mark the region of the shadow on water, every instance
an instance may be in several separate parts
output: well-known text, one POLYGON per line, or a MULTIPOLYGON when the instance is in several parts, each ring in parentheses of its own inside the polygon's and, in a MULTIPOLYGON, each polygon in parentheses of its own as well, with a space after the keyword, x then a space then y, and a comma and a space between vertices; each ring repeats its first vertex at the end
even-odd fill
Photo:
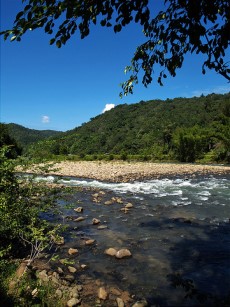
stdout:
POLYGON ((88 190, 69 195, 66 199, 60 201, 61 218, 68 225, 69 229, 65 237, 67 243, 63 248, 63 252, 66 256, 69 247, 78 248, 80 252, 77 259, 88 266, 88 271, 76 273, 83 283, 86 275, 94 280, 98 279, 102 280, 107 284, 114 285, 127 290, 137 298, 146 298, 150 306, 230 306, 230 223, 216 223, 211 219, 199 220, 189 206, 181 207, 166 206, 162 205, 151 206, 145 201, 123 198, 127 202, 132 202, 135 206, 126 214, 120 212, 120 204, 104 205, 105 201, 116 195, 108 190, 99 203, 92 202, 92 196, 93 192, 88 190), (119 260, 104 254, 104 250, 109 247, 131 249, 132 254, 131 258, 119 260), (75 218, 79 215, 74 212, 73 208, 63 209, 67 203, 85 207, 82 214, 86 219, 79 224, 67 218, 71 217, 75 218), (96 226, 91 224, 94 217, 101 219, 101 223, 109 227, 103 230, 98 230, 96 226), (91 246, 85 246, 82 242, 92 238, 97 242, 91 246))
POLYGON ((166 290, 165 294, 156 297, 154 293, 148 297, 150 305, 169 306, 173 305, 180 306, 230 306, 230 224, 212 225, 206 221, 194 221, 182 218, 166 219, 159 221, 153 220, 141 223, 140 227, 148 228, 155 232, 161 233, 164 230, 168 229, 167 239, 162 240, 162 244, 171 242, 167 255, 167 260, 169 261, 171 273, 167 274, 167 282, 171 285, 171 289, 166 290), (168 290, 174 298, 170 300, 167 294, 168 290), (179 233, 183 233, 179 240, 175 236, 179 236, 179 233), (175 293, 173 294, 172 288, 175 288, 175 293))

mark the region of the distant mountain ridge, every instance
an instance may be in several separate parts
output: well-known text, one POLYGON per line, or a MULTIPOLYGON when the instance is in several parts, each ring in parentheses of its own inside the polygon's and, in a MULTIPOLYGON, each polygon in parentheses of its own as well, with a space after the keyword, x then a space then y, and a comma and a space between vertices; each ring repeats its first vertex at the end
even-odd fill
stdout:
POLYGON ((11 137, 16 140, 17 144, 23 148, 27 147, 33 143, 43 140, 50 137, 56 136, 63 133, 64 132, 52 130, 37 130, 24 127, 24 126, 13 123, 8 123, 10 124, 4 124, 7 126, 10 137, 11 137))
POLYGON ((31 155, 78 155, 82 157, 86 155, 103 155, 107 154, 114 155, 141 155, 149 157, 156 160, 177 160, 185 162, 193 162, 208 157, 212 161, 230 160, 230 93, 222 95, 220 94, 211 94, 207 96, 188 98, 182 98, 168 99, 164 101, 160 100, 142 101, 138 103, 128 105, 122 104, 93 118, 88 122, 79 127, 73 129, 45 140, 33 145, 30 149, 31 155))

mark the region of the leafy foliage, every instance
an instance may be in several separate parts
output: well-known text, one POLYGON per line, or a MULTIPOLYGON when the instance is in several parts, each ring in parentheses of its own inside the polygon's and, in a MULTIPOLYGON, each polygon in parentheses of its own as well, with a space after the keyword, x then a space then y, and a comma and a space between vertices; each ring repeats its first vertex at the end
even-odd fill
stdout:
POLYGON ((14 255, 26 250, 25 247, 29 245, 35 246, 39 243, 40 244, 39 248, 45 248, 50 242, 56 230, 54 227, 50 227, 48 223, 39 217, 40 212, 46 208, 46 204, 44 200, 44 189, 42 194, 39 186, 34 186, 32 182, 25 184, 19 181, 14 172, 16 164, 14 160, 10 160, 6 156, 8 148, 3 146, 0 151, 0 217, 1 221, 0 226, 0 258, 13 253, 14 255))
POLYGON ((0 123, 0 148, 4 146, 5 145, 10 146, 8 152, 7 151, 7 156, 10 158, 15 158, 22 153, 22 148, 18 146, 18 145, 14 137, 11 137, 8 129, 7 125, 3 124, 0 123))
POLYGON ((229 18, 230 5, 228 0, 217 0, 213 1, 205 0, 164 0, 164 11, 155 12, 153 4, 146 0, 142 1, 108 0, 99 1, 95 0, 87 1, 78 0, 74 1, 64 0, 60 1, 50 0, 26 0, 24 4, 24 10, 17 14, 15 20, 13 28, 1 32, 6 40, 9 36, 11 41, 21 41, 21 37, 29 30, 34 30, 42 27, 47 34, 54 35, 50 41, 51 46, 54 42, 59 49, 75 34, 79 32, 81 40, 89 35, 92 24, 99 24, 104 27, 111 27, 115 33, 122 31, 124 27, 132 22, 141 25, 145 38, 145 42, 137 48, 130 66, 126 66, 126 71, 132 73, 127 81, 123 83, 121 96, 133 92, 133 87, 138 81, 138 72, 143 71, 142 83, 146 86, 152 82, 152 77, 157 66, 161 67, 157 82, 162 85, 162 79, 168 75, 175 76, 177 69, 181 68, 186 54, 196 52, 196 54, 202 53, 206 58, 202 66, 202 71, 205 75, 205 68, 214 70, 228 80, 230 80, 228 64, 225 60, 225 52, 229 45, 230 39, 230 27, 229 18))
POLYGON ((73 155, 77 155, 82 159, 86 159, 88 154, 98 159, 104 154, 108 160, 120 155, 120 159, 127 159, 128 155, 141 155, 143 161, 148 159, 159 160, 172 160, 174 159, 185 162, 192 162, 207 158, 207 162, 216 161, 224 161, 229 162, 230 142, 229 128, 230 124, 229 108, 230 102, 230 94, 220 95, 212 94, 205 97, 185 99, 185 98, 168 99, 165 101, 156 100, 128 105, 119 105, 113 109, 93 118, 90 122, 83 124, 82 126, 62 134, 61 137, 57 137, 34 144, 29 149, 30 156, 47 157, 52 157, 60 155, 68 155, 69 159, 73 155))

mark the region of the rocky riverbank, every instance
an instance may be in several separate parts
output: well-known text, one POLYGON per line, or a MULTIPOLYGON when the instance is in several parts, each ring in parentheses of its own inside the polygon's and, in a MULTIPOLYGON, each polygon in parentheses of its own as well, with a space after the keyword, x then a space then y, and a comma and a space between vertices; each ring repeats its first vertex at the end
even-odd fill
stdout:
MULTIPOLYGON (((166 200, 159 197, 154 204, 148 199, 144 200, 118 195, 113 192, 85 188, 74 193, 64 195, 64 186, 61 186, 61 200, 59 208, 62 217, 61 221, 68 225, 68 230, 59 244, 58 251, 59 258, 44 267, 40 259, 34 262, 31 269, 42 283, 52 282, 57 300, 63 300, 65 306, 79 306, 84 307, 97 306, 109 307, 158 306, 158 300, 173 305, 174 297, 168 285, 167 276, 180 272, 183 276, 187 276, 187 269, 196 272, 197 266, 197 261, 205 261, 202 265, 202 272, 211 286, 213 282, 206 274, 206 267, 212 270, 214 275, 216 269, 215 264, 217 260, 225 266, 225 258, 227 258, 226 246, 229 224, 225 224, 218 228, 219 221, 214 218, 211 219, 205 215, 205 219, 199 219, 191 208, 197 201, 191 200, 191 206, 186 205, 186 200, 180 199, 179 205, 167 205, 166 200), (140 282, 140 286, 135 286, 143 276, 147 276, 148 284, 140 282), (207 253, 217 255, 213 264, 212 259, 206 258, 207 253), (223 240, 216 241, 216 237, 225 236, 223 240), (146 270, 145 266, 150 267, 150 276, 146 270), (124 260, 119 256, 125 253, 124 260)), ((155 163, 103 162, 96 161, 92 162, 79 161, 77 162, 63 162, 55 164, 50 174, 96 179, 103 181, 124 182, 173 176, 194 177, 200 175, 230 175, 230 167, 192 164, 155 163)), ((197 210, 204 212, 200 202, 206 203, 209 194, 203 186, 200 196, 197 210)), ((183 302, 185 293, 179 289, 175 296, 176 303, 183 302)), ((30 169, 29 172, 42 173, 37 169, 30 169)), ((218 263, 218 276, 220 276, 220 267, 218 263)), ((178 195, 172 191, 171 195, 178 195)))
MULTIPOLYGON (((128 162, 114 161, 110 162, 102 161, 77 161, 73 162, 67 161, 62 161, 62 162, 54 164, 55 171, 51 171, 52 174, 64 176, 72 176, 82 178, 87 178, 113 182, 127 182, 131 181, 158 178, 169 176, 186 175, 191 176, 213 174, 217 175, 230 174, 230 166, 214 165, 190 164, 161 163, 141 162, 128 162)), ((31 169, 27 172, 37 172, 37 170, 31 169)))

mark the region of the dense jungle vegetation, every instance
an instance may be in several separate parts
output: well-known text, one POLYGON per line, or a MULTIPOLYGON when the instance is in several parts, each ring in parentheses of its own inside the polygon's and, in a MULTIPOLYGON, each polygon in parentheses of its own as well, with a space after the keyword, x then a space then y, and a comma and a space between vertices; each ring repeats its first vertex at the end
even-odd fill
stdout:
POLYGON ((81 126, 57 136, 32 144, 27 151, 27 156, 48 158, 67 157, 72 160, 76 158, 85 159, 109 159, 120 158, 124 160, 134 158, 142 160, 164 161, 198 162, 230 162, 230 93, 224 95, 218 94, 212 94, 200 97, 167 99, 166 101, 159 100, 143 101, 131 105, 123 104, 119 105, 113 109, 97 116, 81 126))

